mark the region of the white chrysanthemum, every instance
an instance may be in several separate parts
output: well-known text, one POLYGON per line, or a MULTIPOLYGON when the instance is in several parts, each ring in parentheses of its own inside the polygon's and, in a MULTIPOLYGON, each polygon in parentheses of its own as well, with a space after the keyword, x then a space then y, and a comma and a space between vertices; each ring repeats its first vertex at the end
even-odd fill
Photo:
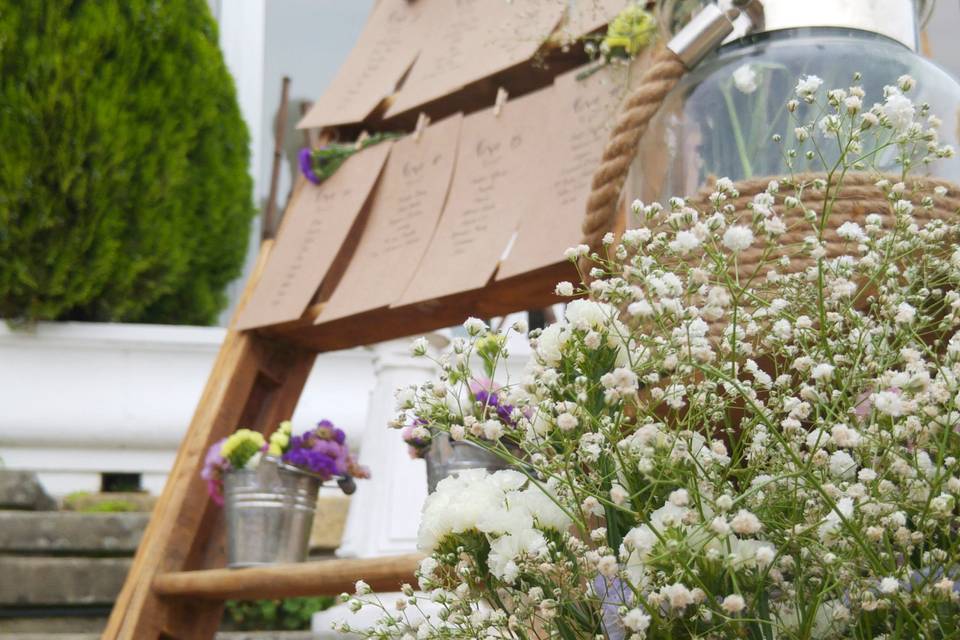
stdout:
POLYGON ((560 531, 565 531, 573 524, 570 517, 557 503, 552 497, 548 495, 539 487, 533 486, 511 495, 510 500, 514 501, 528 511, 541 528, 550 528, 560 531))
POLYGON ((616 308, 611 305, 590 300, 578 299, 567 304, 565 311, 565 318, 573 327, 583 330, 603 328, 618 316, 616 308))
POLYGON ((733 225, 726 230, 723 236, 722 243, 729 249, 734 252, 740 252, 750 247, 754 240, 754 235, 752 230, 748 227, 741 225, 733 225))
POLYGON ((525 486, 527 482, 527 476, 517 471, 510 469, 504 469, 496 472, 488 476, 484 481, 500 491, 505 493, 519 490, 525 486))
POLYGON ((545 364, 549 366, 554 366, 558 364, 562 357, 562 349, 569 339, 570 335, 567 325, 558 322, 551 325, 544 329, 538 339, 537 346, 537 353, 545 364))
POLYGON ((505 504, 501 502, 497 508, 490 509, 484 516, 478 520, 476 528, 484 533, 497 534, 506 534, 519 532, 533 528, 533 518, 527 509, 508 500, 505 504))
POLYGON ((488 559, 489 569, 494 576, 508 583, 514 582, 519 574, 518 563, 523 559, 535 559, 545 556, 547 552, 547 545, 546 540, 540 532, 533 529, 528 529, 501 536, 492 542, 488 559))
POLYGON ((458 476, 445 478, 439 483, 435 492, 428 496, 424 504, 418 536, 418 547, 425 552, 432 552, 443 537, 452 533, 460 533, 475 528, 492 512, 502 508, 503 500, 503 492, 490 482, 485 482, 488 475, 485 469, 473 469, 460 472, 458 476))
POLYGON ((733 81, 736 88, 743 93, 750 94, 756 91, 758 87, 757 74, 751 65, 745 64, 736 69, 733 73, 733 81))

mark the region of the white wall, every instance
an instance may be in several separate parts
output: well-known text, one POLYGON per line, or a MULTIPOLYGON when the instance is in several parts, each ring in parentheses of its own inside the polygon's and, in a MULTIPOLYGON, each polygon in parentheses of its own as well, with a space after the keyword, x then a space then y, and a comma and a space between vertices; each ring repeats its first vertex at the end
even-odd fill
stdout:
MULTIPOLYGON (((34 332, 12 331, 0 324, 0 459, 6 467, 38 471, 45 487, 53 494, 99 490, 102 472, 142 473, 144 488, 158 494, 161 489, 211 370, 226 330, 218 328, 119 324, 70 323, 41 323, 34 332)), ((347 432, 349 438, 357 447, 367 419, 369 398, 374 383, 371 351, 361 348, 320 355, 293 417, 296 432, 303 431, 321 419, 328 418, 347 432)))

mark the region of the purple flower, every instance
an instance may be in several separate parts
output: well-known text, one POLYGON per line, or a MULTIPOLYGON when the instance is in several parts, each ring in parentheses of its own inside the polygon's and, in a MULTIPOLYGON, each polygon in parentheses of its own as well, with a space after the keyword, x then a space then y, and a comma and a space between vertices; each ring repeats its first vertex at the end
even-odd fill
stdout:
POLYGON ((293 444, 290 450, 284 454, 282 460, 286 463, 303 469, 319 476, 325 481, 337 474, 336 465, 336 461, 323 453, 311 449, 297 448, 293 444))
POLYGON ((357 464, 351 455, 345 442, 346 434, 336 427, 329 420, 322 420, 316 428, 301 435, 292 437, 287 450, 282 457, 283 462, 303 469, 319 476, 325 481, 337 476, 341 478, 354 477, 369 477, 369 471, 357 464))
POLYGON ((319 176, 315 172, 313 166, 313 155, 312 150, 308 147, 301 149, 298 156, 300 169, 304 176, 313 184, 320 184, 321 180, 319 176))
POLYGON ((516 426, 516 422, 512 417, 514 409, 513 405, 507 404, 502 404, 497 392, 481 390, 474 393, 474 400, 483 407, 494 411, 502 423, 507 425, 516 426))
POLYGON ((633 592, 618 578, 614 577, 608 579, 601 575, 597 575, 592 582, 594 591, 601 602, 603 626, 609 640, 624 640, 627 634, 626 629, 619 614, 619 607, 629 607, 633 600, 633 592))
POLYGON ((220 455, 221 448, 227 438, 223 438, 212 445, 207 452, 203 468, 201 472, 201 476, 207 483, 208 493, 215 503, 220 506, 224 505, 223 488, 223 474, 231 468, 230 463, 220 455))

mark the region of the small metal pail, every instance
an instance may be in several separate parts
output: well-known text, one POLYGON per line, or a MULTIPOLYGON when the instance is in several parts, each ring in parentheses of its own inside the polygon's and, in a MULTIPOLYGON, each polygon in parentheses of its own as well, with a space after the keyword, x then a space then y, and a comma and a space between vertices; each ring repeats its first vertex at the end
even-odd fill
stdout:
POLYGON ((498 456, 470 442, 450 440, 448 433, 440 433, 434 434, 425 458, 427 471, 428 492, 433 494, 438 483, 446 477, 455 475, 464 470, 481 468, 486 469, 490 472, 511 468, 510 464, 498 456))
POLYGON ((227 537, 228 566, 233 568, 306 561, 321 479, 270 458, 264 458, 255 470, 234 470, 224 474, 224 488, 227 537))

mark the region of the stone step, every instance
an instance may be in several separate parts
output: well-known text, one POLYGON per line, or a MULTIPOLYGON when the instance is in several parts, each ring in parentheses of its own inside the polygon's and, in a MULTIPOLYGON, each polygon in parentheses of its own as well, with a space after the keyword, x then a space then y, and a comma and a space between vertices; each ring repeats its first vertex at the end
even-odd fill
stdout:
POLYGON ((130 558, 101 558, 0 556, 0 607, 26 607, 68 605, 110 605, 120 590, 131 563, 130 558))
POLYGON ((91 555, 130 555, 134 553, 149 519, 149 515, 144 513, 101 513, 0 511, 0 554, 91 555))
POLYGON ((64 611, 54 611, 48 608, 29 609, 12 611, 8 609, 2 611, 4 615, 0 617, 0 638, 7 640, 11 638, 52 637, 67 640, 75 636, 85 638, 89 636, 98 637, 106 626, 109 609, 105 607, 100 607, 93 610, 81 611, 73 610, 71 616, 64 611))
POLYGON ((56 503, 45 491, 33 472, 12 470, 0 468, 0 509, 37 510, 48 510, 56 508, 56 503))

